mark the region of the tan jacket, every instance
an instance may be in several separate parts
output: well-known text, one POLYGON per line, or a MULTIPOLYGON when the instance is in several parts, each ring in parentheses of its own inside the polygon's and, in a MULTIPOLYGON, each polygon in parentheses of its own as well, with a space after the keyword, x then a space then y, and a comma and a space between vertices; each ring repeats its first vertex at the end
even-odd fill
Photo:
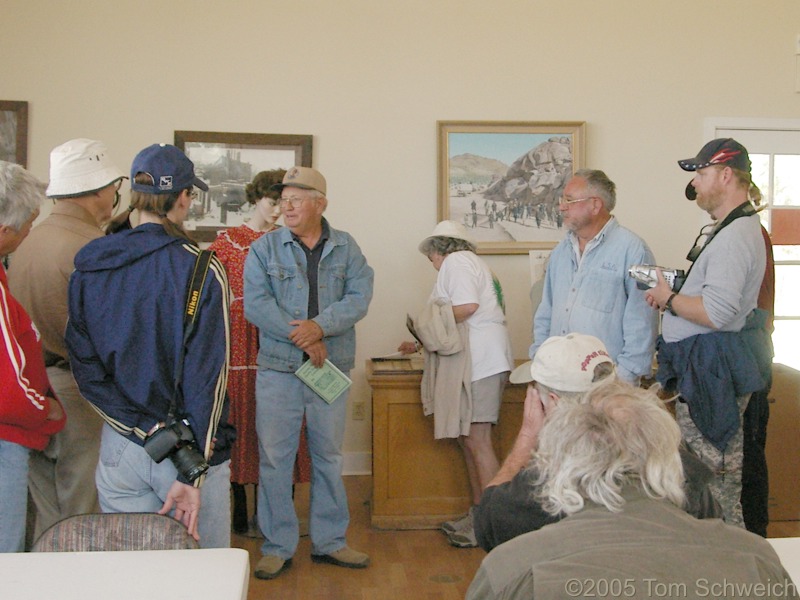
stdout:
POLYGON ((9 285, 12 293, 24 307, 42 335, 44 351, 66 359, 68 355, 64 340, 67 318, 67 295, 69 278, 74 269, 74 258, 78 251, 90 241, 103 236, 104 232, 97 224, 93 216, 85 209, 67 200, 57 200, 50 215, 34 228, 11 257, 8 273, 9 285))
POLYGON ((421 386, 421 396, 424 414, 434 416, 434 439, 453 438, 469 434, 472 419, 471 368, 468 326, 464 323, 456 323, 451 302, 444 300, 430 300, 414 323, 416 331, 424 347, 424 369, 421 386))

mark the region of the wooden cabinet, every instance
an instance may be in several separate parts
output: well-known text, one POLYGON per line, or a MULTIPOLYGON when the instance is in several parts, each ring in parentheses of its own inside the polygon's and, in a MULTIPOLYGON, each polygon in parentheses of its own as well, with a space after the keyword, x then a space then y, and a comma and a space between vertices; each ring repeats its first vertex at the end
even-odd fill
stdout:
POLYGON ((769 516, 771 521, 800 521, 800 436, 798 436, 798 425, 800 421, 800 372, 785 365, 775 363, 773 367, 773 384, 769 395, 770 409, 767 438, 766 451, 769 473, 769 485, 770 493, 769 516))
MULTIPOLYGON (((455 439, 434 440, 433 417, 423 416, 420 394, 421 375, 417 373, 375 374, 373 361, 367 361, 367 378, 372 390, 373 489, 371 522, 374 527, 390 529, 412 529, 435 528, 442 522, 465 512, 471 503, 466 469, 461 451, 455 439)), ((509 384, 505 388, 499 423, 493 430, 496 453, 501 461, 509 451, 519 430, 526 386, 509 384)))

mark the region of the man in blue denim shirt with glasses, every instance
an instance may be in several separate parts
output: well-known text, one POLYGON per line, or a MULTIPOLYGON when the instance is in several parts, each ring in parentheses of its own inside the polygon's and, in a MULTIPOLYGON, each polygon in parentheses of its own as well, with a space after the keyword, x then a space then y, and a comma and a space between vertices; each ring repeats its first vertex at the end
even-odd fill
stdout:
POLYGON ((551 336, 563 336, 569 333, 580 333, 597 337, 604 343, 617 367, 618 377, 635 385, 640 378, 651 374, 657 327, 657 317, 646 303, 644 293, 636 287, 636 281, 628 275, 628 269, 635 264, 655 264, 653 255, 646 243, 631 231, 621 226, 611 212, 616 204, 615 185, 603 171, 584 169, 576 172, 565 186, 559 209, 568 230, 566 238, 553 250, 547 266, 542 300, 535 314, 533 328, 533 341, 528 354, 532 359, 540 345, 551 336))
POLYGON ((349 517, 346 493, 342 479, 342 447, 346 418, 347 390, 329 404, 293 374, 308 359, 319 368, 327 359, 346 374, 354 367, 355 324, 366 315, 373 291, 373 271, 350 234, 333 229, 322 216, 327 206, 326 181, 318 171, 305 167, 293 167, 287 172, 281 185, 281 209, 286 227, 267 233, 252 244, 244 269, 244 305, 246 318, 259 328, 259 349, 256 388, 256 426, 259 439, 260 465, 257 512, 259 525, 265 537, 261 559, 255 569, 256 578, 273 579, 289 568, 299 540, 298 521, 292 501, 292 476, 302 420, 305 415, 312 466, 310 525, 312 560, 352 568, 368 567, 370 557, 347 546, 345 538, 349 517))

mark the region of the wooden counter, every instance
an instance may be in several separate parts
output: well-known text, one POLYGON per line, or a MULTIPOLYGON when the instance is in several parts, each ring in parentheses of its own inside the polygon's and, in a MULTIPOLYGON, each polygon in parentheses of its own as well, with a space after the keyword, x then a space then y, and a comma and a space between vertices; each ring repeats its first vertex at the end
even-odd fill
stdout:
MULTIPOLYGON (((368 360, 366 366, 367 378, 372 390, 373 489, 371 523, 375 527, 389 529, 417 529, 436 528, 441 522, 466 512, 470 504, 469 483, 462 453, 455 439, 434 440, 433 417, 424 417, 420 395, 421 374, 417 372, 375 373, 376 368, 380 371, 386 365, 368 360)), ((505 388, 498 427, 493 427, 493 437, 499 461, 506 456, 518 432, 521 418, 526 386, 509 384, 505 388)))

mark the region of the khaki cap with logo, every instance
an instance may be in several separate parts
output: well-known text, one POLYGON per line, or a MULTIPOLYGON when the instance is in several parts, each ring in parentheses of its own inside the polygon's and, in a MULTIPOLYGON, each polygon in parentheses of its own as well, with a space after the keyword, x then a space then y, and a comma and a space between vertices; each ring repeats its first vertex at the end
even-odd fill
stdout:
POLYGON ((318 191, 324 195, 326 194, 326 181, 323 175, 318 171, 310 167, 294 166, 287 171, 283 179, 282 183, 271 185, 270 190, 280 191, 285 187, 293 187, 318 191))

